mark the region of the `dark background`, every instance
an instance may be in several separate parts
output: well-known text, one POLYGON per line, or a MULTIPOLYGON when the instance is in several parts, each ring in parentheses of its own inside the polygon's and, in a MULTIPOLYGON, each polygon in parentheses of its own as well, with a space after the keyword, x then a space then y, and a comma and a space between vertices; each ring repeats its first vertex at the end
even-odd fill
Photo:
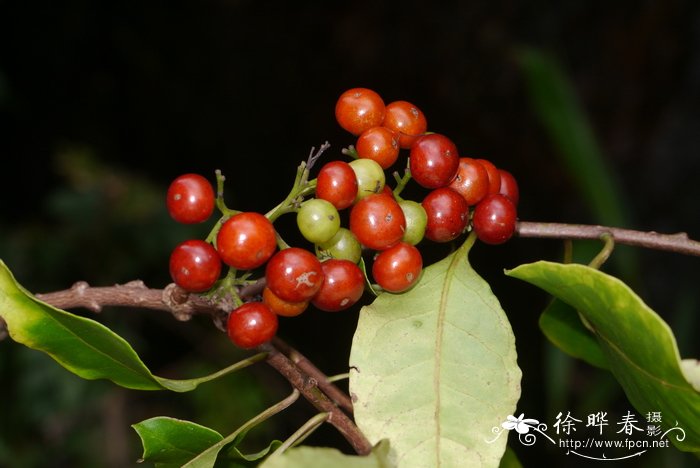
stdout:
MULTIPOLYGON (((334 101, 348 87, 365 86, 377 90, 387 102, 402 99, 416 103, 426 113, 430 129, 451 136, 464 156, 484 157, 517 175, 521 190, 521 220, 596 223, 603 221, 580 194, 577 175, 568 171, 537 113, 518 56, 524 46, 543 53, 560 65, 587 117, 621 196, 629 228, 686 233, 700 239, 700 194, 700 3, 693 1, 440 2, 259 2, 234 0, 189 2, 0 1, 0 255, 23 285, 35 292, 66 288, 79 279, 101 286, 139 278, 155 288, 167 284, 168 251, 186 236, 205 236, 209 226, 177 227, 165 213, 163 197, 169 181, 183 172, 199 172, 211 178, 218 167, 227 175, 227 201, 232 208, 265 211, 284 198, 293 181, 294 169, 312 147, 330 141, 329 160, 354 141, 333 120, 334 101)), ((186 395, 128 393, 103 382, 82 382, 44 357, 5 340, 0 345, 0 466, 131 466, 140 454, 138 440, 128 425, 160 413, 197 421, 226 434, 287 392, 286 383, 262 365, 186 395)), ((476 246, 471 263, 491 284, 513 324, 523 373, 523 397, 517 408, 529 416, 551 421, 558 411, 595 409, 624 412, 632 408, 609 375, 572 361, 551 347, 537 328, 537 317, 549 299, 538 290, 502 275, 502 269, 538 259, 560 259, 561 242, 517 238, 502 247, 476 246)), ((188 377, 221 368, 240 356, 205 318, 184 324, 156 311, 105 310, 99 319, 128 338, 157 375, 188 377)), ((637 251, 637 263, 625 278, 675 329, 683 357, 697 356, 697 259, 666 253, 637 251)), ((281 334, 330 374, 346 372, 348 352, 358 310, 333 315, 310 311, 296 320, 282 321, 281 334)), ((284 438, 313 413, 303 403, 251 434, 251 446, 259 448, 273 437, 284 438)), ((577 461, 541 445, 529 449, 512 444, 526 467, 545 461, 571 464, 577 461)), ((625 466, 675 466, 687 459, 671 449, 657 451, 625 466)), ((309 438, 309 443, 349 449, 330 428, 309 438)), ((428 257, 442 253, 439 247, 424 245, 428 257)), ((615 263, 605 269, 616 274, 615 263)))

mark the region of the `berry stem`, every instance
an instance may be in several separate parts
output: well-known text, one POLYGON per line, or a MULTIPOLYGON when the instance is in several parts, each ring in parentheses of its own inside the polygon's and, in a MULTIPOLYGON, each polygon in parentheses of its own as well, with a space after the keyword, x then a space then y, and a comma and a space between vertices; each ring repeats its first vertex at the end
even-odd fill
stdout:
POLYGON ((600 252, 593 258, 589 264, 590 267, 596 269, 600 269, 607 260, 614 250, 615 244, 614 237, 608 232, 601 234, 600 238, 604 243, 604 245, 600 252))
POLYGON ((298 445, 304 440, 326 421, 327 421, 330 415, 325 412, 323 412, 316 415, 311 418, 287 439, 269 456, 267 460, 276 458, 282 455, 290 447, 298 445))
POLYGON ((411 175, 410 168, 406 167, 405 171, 403 176, 399 176, 399 172, 394 172, 394 177, 397 183, 397 184, 393 191, 393 194, 397 201, 401 201, 402 199, 400 196, 401 192, 403 191, 407 184, 411 179, 411 175))
POLYGON ((350 145, 346 148, 343 148, 341 151, 342 154, 348 156, 353 159, 359 159, 359 155, 354 145, 350 145))

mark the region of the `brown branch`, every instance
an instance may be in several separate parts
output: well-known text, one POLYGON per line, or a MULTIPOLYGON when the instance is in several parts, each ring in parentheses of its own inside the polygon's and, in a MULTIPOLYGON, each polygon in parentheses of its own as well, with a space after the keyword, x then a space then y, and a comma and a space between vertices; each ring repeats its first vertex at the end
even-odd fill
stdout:
POLYGON ((298 351, 279 338, 273 339, 273 345, 287 356, 298 368, 316 381, 319 387, 324 393, 349 414, 353 415, 353 408, 351 399, 348 395, 331 382, 328 381, 328 377, 309 360, 298 351))
POLYGON ((668 234, 661 234, 654 232, 648 232, 594 225, 529 222, 522 221, 516 224, 516 235, 520 237, 535 238, 580 239, 599 239, 605 234, 610 234, 616 243, 629 245, 696 256, 700 256, 700 242, 689 239, 686 233, 668 234))
MULTIPOLYGON (((104 306, 122 306, 144 308, 170 312, 179 320, 188 320, 195 314, 203 314, 212 315, 214 319, 225 317, 230 305, 215 304, 196 294, 189 294, 171 283, 164 290, 147 288, 142 281, 133 281, 125 284, 106 287, 91 287, 85 282, 75 283, 70 289, 43 294, 36 294, 37 298, 55 307, 64 309, 85 308, 94 312, 100 312, 104 306)), ((283 348, 282 352, 270 343, 258 348, 268 353, 266 361, 284 377, 315 407, 320 411, 329 413, 328 422, 341 432, 358 454, 365 455, 371 451, 372 446, 350 418, 337 406, 335 402, 352 412, 350 398, 334 385, 328 381, 326 376, 306 358, 283 341, 278 339, 274 343, 283 348)), ((245 297, 256 295, 264 286, 264 279, 245 287, 239 292, 245 297)), ((222 320, 220 326, 226 322, 222 320)))
POLYGON ((291 360, 270 343, 257 348, 258 350, 268 352, 267 363, 274 368, 282 375, 316 408, 320 411, 330 413, 327 421, 339 431, 351 445, 356 452, 361 455, 366 455, 370 453, 372 448, 371 444, 353 422, 319 387, 317 380, 304 374, 291 360))

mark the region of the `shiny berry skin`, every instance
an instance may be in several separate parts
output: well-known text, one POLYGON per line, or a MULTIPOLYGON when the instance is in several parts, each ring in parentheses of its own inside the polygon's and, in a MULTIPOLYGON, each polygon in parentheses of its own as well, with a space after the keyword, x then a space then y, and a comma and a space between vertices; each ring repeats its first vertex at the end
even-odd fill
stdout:
POLYGON ((345 260, 330 259, 322 263, 322 267, 325 279, 323 285, 311 301, 314 306, 322 311, 331 312, 341 311, 348 308, 357 302, 361 298, 364 291, 365 278, 363 273, 355 263, 345 260))
POLYGON ((373 194, 380 193, 384 189, 385 183, 385 174, 382 168, 377 162, 370 159, 358 159, 348 163, 355 173, 358 186, 356 201, 373 194))
POLYGON ((395 163, 398 157, 400 149, 397 134, 391 130, 385 127, 372 127, 364 132, 359 136, 355 146, 357 153, 360 158, 375 160, 383 169, 387 169, 395 163))
POLYGON ((499 169, 500 179, 500 188, 499 193, 509 198, 517 209, 517 207, 519 200, 519 188, 516 180, 513 175, 509 172, 501 169, 499 169))
POLYGON ((338 231, 340 227, 340 217, 337 209, 328 201, 321 199, 310 199, 302 204, 297 214, 297 225, 304 238, 313 243, 320 243, 325 242, 332 238, 338 231))
POLYGON ((291 317, 297 316, 304 312, 307 308, 309 303, 308 301, 296 302, 285 301, 277 296, 266 286, 263 291, 262 298, 263 303, 267 305, 274 313, 280 316, 291 317))
POLYGON ((276 250, 276 237, 273 225, 265 216, 254 212, 243 212, 235 215, 228 219, 221 227, 217 237, 217 250, 223 262, 234 268, 245 270, 256 268, 264 264, 276 250))
POLYGON ((323 284, 324 278, 320 262, 315 255, 308 251, 300 248, 292 247, 280 251, 273 256, 267 264, 265 274, 268 286, 276 296, 283 300, 290 302, 297 302, 308 301, 316 294, 323 284))
POLYGON ((475 205, 488 194, 489 184, 488 172, 482 164, 471 158, 460 158, 458 170, 455 177, 447 186, 463 196, 469 206, 475 205))
POLYGON ((435 190, 428 194, 423 201, 422 205, 426 212, 428 220, 425 235, 426 238, 436 242, 447 242, 452 240, 459 236, 464 230, 469 219, 469 206, 462 196, 453 190, 447 187, 443 187, 435 190))
POLYGON ((346 208, 352 205, 357 197, 358 187, 357 177, 354 170, 348 163, 341 161, 333 161, 324 165, 319 172, 317 179, 316 193, 316 197, 328 201, 332 204, 339 210, 346 208))
POLYGON ((211 215, 214 209, 215 203, 215 197, 213 188, 207 179, 200 175, 196 174, 184 174, 173 181, 168 189, 166 203, 169 214, 175 221, 185 224, 194 224, 206 221, 211 215))
POLYGON ((354 88, 346 91, 339 97, 335 107, 335 113, 336 119, 342 128, 354 135, 358 136, 367 129, 381 125, 385 115, 385 104, 379 94, 372 90, 364 88, 354 88))
POLYGON ((356 236, 348 229, 341 227, 336 234, 328 241, 324 243, 318 244, 318 253, 321 258, 326 258, 343 259, 348 260, 354 263, 358 263, 361 257, 362 253, 361 245, 356 236))
POLYGON ((424 237, 427 224, 427 215, 425 210, 420 203, 410 200, 401 200, 399 204, 404 214, 406 221, 406 229, 401 241, 414 245, 418 244, 424 237))
POLYGON ((403 149, 409 149, 419 135, 424 134, 427 130, 427 121, 425 116, 421 110, 412 103, 405 101, 396 101, 386 105, 385 115, 383 125, 397 133, 399 137, 399 146, 403 149))
POLYGON ((498 170, 494 164, 487 160, 483 159, 475 159, 484 166, 488 174, 489 183, 489 187, 488 194, 495 194, 499 193, 500 189, 500 183, 501 178, 498 170))
POLYGON ((409 161, 412 178, 420 185, 427 188, 437 188, 447 186, 456 174, 459 166, 459 158, 456 147, 450 139, 440 134, 428 134, 417 139, 410 149, 409 161))
POLYGON ((177 245, 171 254, 169 264, 170 275, 176 285, 189 292, 202 292, 210 289, 218 279, 221 273, 221 261, 217 252, 212 245, 201 240, 188 240, 177 245))
POLYGON ((503 243, 510 239, 514 233, 517 215, 516 208, 510 199, 503 195, 498 194, 488 196, 475 206, 473 217, 473 227, 479 240, 485 243, 494 245, 503 243))
POLYGON ((405 217, 401 208, 391 196, 384 194, 374 194, 362 199, 354 205, 351 211, 349 224, 350 228, 362 245, 374 250, 383 250, 396 244, 402 239, 406 226, 405 217))
POLYGON ((375 281, 385 290, 389 292, 396 293, 404 292, 415 284, 419 278, 422 270, 422 256, 416 247, 405 242, 401 242, 393 247, 381 252, 375 257, 372 269, 372 275, 375 281))
POLYGON ((227 333, 231 341, 237 346, 244 349, 251 349, 269 341, 275 336, 278 326, 278 319, 276 314, 271 311, 269 307, 261 302, 248 302, 232 311, 229 315, 227 323, 227 333))

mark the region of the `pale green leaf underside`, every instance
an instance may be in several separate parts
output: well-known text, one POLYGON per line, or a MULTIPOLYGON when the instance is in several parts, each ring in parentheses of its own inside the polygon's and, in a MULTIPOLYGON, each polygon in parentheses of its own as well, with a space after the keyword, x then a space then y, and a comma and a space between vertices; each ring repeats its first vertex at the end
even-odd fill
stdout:
MULTIPOLYGON (((577 309, 593 328, 610 368, 639 414, 645 415, 649 412, 661 412, 663 424, 666 428, 674 426, 676 422, 686 433, 685 441, 678 441, 671 433, 668 438, 679 448, 689 451, 700 451, 700 395, 684 375, 674 335, 666 323, 652 310, 623 282, 597 270, 578 264, 563 264, 548 262, 537 262, 512 269, 508 274, 536 285, 577 309)), ((691 368, 686 368, 687 374, 694 374, 691 368)))
POLYGON ((173 380, 154 376, 127 342, 102 324, 90 319, 78 316, 51 306, 37 299, 18 284, 5 264, 0 260, 0 316, 5 320, 10 336, 13 340, 26 346, 46 353, 67 369, 85 379, 108 379, 123 387, 142 390, 162 390, 166 389, 178 392, 192 391, 201 383, 211 380, 250 364, 250 361, 234 365, 205 377, 186 380, 173 380))
POLYGON ((272 456, 262 464, 260 468, 305 468, 318 467, 347 468, 389 468, 393 466, 388 460, 389 452, 389 442, 384 440, 377 444, 368 456, 358 456, 346 455, 335 449, 303 446, 287 450, 281 456, 272 456))
POLYGON ((441 261, 425 269, 420 283, 407 293, 396 295, 386 293, 362 309, 350 356, 350 390, 355 403, 355 417, 359 427, 373 443, 385 438, 390 440, 398 465, 402 467, 497 466, 505 448, 505 438, 492 444, 485 443, 492 429, 513 413, 520 394, 521 371, 517 366, 514 338, 509 322, 487 283, 475 273, 468 262, 467 255, 474 240, 472 235, 460 249, 441 261))

